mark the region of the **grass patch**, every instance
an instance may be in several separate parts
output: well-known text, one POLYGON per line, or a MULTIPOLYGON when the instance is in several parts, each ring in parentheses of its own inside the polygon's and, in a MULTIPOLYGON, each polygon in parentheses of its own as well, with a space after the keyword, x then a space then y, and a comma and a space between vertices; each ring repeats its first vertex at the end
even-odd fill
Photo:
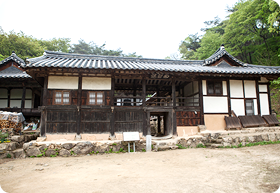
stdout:
POLYGON ((185 147, 180 144, 176 144, 177 147, 178 145, 178 149, 187 149, 187 147, 185 147))

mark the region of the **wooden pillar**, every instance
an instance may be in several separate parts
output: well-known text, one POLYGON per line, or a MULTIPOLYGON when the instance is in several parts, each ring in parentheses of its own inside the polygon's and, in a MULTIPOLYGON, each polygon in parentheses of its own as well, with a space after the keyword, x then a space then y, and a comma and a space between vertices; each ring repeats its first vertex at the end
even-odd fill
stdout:
POLYGON ((142 78, 142 106, 145 107, 146 105, 146 78, 144 75, 142 78))
POLYGON ((82 102, 81 104, 82 88, 82 77, 83 76, 79 75, 78 84, 78 91, 77 95, 78 93, 77 100, 77 120, 76 124, 77 128, 76 127, 77 131, 77 135, 80 135, 81 131, 81 106, 82 102))
POLYGON ((12 89, 8 88, 8 98, 7 107, 10 107, 10 100, 11 90, 12 89))
POLYGON ((111 89, 110 96, 111 110, 110 125, 110 135, 113 136, 115 135, 115 116, 114 101, 115 84, 115 79, 114 75, 112 75, 111 82, 111 89))
POLYGON ((150 122, 150 112, 146 112, 146 125, 147 131, 147 135, 151 135, 151 131, 150 122))
POLYGON ((157 117, 158 122, 157 123, 158 133, 161 133, 161 126, 160 122, 161 120, 161 116, 159 114, 157 117))
POLYGON ((203 98, 202 85, 203 87, 202 82, 202 80, 199 80, 199 98, 200 112, 200 124, 202 125, 206 124, 204 122, 204 115, 203 102, 203 98))
POLYGON ((173 107, 176 107, 176 94, 175 81, 173 77, 172 80, 172 95, 173 107))
POLYGON ((269 103, 269 113, 271 116, 272 112, 271 103, 271 99, 270 92, 269 83, 267 83, 267 92, 269 103))
POLYGON ((22 110, 23 109, 25 108, 25 99, 26 91, 26 87, 25 83, 22 83, 23 87, 22 97, 21 104, 21 112, 22 110))
POLYGON ((227 92, 228 106, 228 115, 231 116, 231 106, 230 93, 230 89, 229 78, 227 81, 227 92))
POLYGON ((47 97, 48 93, 47 95, 48 89, 48 76, 45 76, 44 79, 43 94, 43 106, 47 106, 47 99, 48 95, 47 97))
POLYGON ((258 115, 260 115, 261 114, 260 109, 260 105, 259 90, 259 85, 258 80, 255 80, 256 90, 257 104, 257 109, 258 107, 257 111, 258 109, 258 115))
POLYGON ((48 83, 48 76, 45 76, 44 78, 43 95, 43 100, 42 105, 43 103, 41 110, 41 124, 40 128, 41 128, 40 130, 41 136, 45 136, 46 135, 47 123, 47 112, 46 108, 47 104, 47 95, 48 89, 47 91, 48 83))

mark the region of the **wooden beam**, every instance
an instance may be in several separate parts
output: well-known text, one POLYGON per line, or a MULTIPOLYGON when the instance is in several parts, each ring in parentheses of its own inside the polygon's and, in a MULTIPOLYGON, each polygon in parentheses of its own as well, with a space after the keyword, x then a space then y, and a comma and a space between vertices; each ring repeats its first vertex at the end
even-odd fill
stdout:
POLYGON ((47 95, 48 89, 47 90, 48 86, 48 76, 45 76, 44 79, 43 95, 43 106, 47 106, 47 98, 48 96, 47 97, 48 93, 47 95))
POLYGON ((10 98, 11 90, 12 89, 8 88, 8 102, 7 107, 10 107, 10 98))
POLYGON ((146 76, 143 76, 142 79, 142 106, 145 107, 146 105, 146 76))
POLYGON ((24 82, 22 83, 23 87, 22 97, 21 104, 21 109, 24 109, 25 107, 25 100, 26 90, 26 86, 24 82))
POLYGON ((83 76, 79 75, 78 84, 78 89, 77 104, 77 124, 76 122, 77 129, 76 127, 77 131, 77 135, 80 135, 81 131, 81 103, 82 87, 82 77, 83 76))
POLYGON ((259 85, 258 80, 255 80, 256 90, 257 104, 258 111, 258 115, 260 115, 261 114, 260 109, 260 104, 259 91, 259 85))
POLYGON ((229 79, 225 82, 227 82, 227 93, 228 107, 228 115, 231 116, 231 107, 230 92, 230 86, 229 79))
POLYGON ((200 79, 198 83, 199 83, 199 98, 200 112, 200 124, 203 125, 204 125, 204 113, 203 104, 203 100, 202 85, 202 80, 200 79))

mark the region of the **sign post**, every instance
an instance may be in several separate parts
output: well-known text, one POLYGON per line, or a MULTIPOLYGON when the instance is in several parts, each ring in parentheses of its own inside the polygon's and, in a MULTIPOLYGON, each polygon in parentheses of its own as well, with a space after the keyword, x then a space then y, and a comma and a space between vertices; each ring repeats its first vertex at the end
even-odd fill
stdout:
POLYGON ((135 153, 135 141, 139 141, 140 140, 139 133, 140 132, 123 132, 123 139, 124 141, 128 141, 128 151, 130 154, 130 142, 133 142, 133 150, 135 153))

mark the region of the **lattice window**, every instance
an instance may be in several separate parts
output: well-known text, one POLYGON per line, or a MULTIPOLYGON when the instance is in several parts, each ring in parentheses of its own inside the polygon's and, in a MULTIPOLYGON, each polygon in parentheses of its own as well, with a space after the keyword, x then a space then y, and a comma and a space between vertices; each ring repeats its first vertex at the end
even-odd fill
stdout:
POLYGON ((101 91, 97 92, 95 91, 92 91, 88 92, 87 106, 88 105, 104 105, 104 92, 99 92, 101 91))
POLYGON ((223 91, 222 93, 222 81, 207 81, 207 94, 210 95, 222 95, 223 91))
POLYGON ((70 103, 70 92, 68 91, 54 91, 54 104, 57 105, 69 105, 70 103))
POLYGON ((253 99, 246 99, 245 102, 245 107, 246 115, 254 115, 254 104, 253 99))

